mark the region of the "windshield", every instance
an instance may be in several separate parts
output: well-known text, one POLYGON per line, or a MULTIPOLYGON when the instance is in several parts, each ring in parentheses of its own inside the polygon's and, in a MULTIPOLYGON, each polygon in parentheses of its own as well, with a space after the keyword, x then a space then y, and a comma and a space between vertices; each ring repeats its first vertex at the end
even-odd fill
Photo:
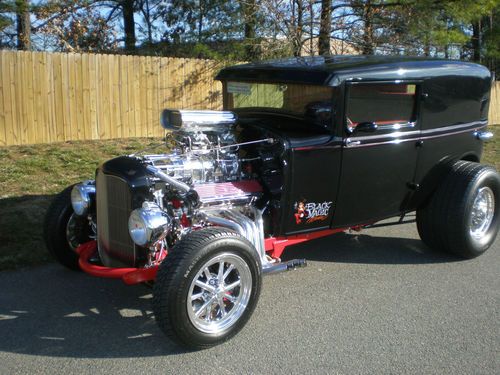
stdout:
POLYGON ((255 108, 267 110, 276 110, 303 117, 315 117, 320 113, 331 115, 332 107, 333 88, 323 86, 277 83, 279 84, 261 83, 231 82, 227 82, 226 88, 228 110, 247 108, 255 108))

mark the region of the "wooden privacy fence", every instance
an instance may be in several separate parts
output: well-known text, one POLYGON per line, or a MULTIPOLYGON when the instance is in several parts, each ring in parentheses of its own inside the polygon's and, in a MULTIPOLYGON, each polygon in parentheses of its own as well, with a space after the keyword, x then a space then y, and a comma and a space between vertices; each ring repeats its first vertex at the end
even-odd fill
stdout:
MULTIPOLYGON (((160 136, 164 133, 159 123, 160 111, 166 108, 220 109, 222 104, 220 83, 212 79, 220 68, 215 61, 191 59, 89 54, 69 54, 37 52, 0 51, 0 146, 55 142, 59 141, 101 139, 128 137, 160 136)), ((489 118, 491 124, 500 124, 500 81, 492 89, 489 118)))
POLYGON ((489 117, 488 115, 489 124, 494 125, 500 125, 500 81, 496 81, 492 86, 490 100, 489 117))
POLYGON ((74 140, 104 139, 126 137, 161 136, 164 132, 159 123, 160 111, 166 108, 221 109, 221 84, 212 78, 220 68, 215 61, 193 59, 87 54, 71 54, 35 52, 0 51, 0 146, 41 143, 74 140))

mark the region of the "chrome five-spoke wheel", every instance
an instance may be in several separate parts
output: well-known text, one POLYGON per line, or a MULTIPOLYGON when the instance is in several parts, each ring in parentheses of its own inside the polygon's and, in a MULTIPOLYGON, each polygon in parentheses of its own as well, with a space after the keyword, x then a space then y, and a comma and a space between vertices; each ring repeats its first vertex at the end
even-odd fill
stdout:
POLYGON ((485 186, 478 190, 473 202, 470 218, 470 235, 476 240, 481 240, 488 231, 492 223, 495 211, 495 197, 493 192, 489 187, 485 186))
POLYGON ((211 259, 203 265, 192 281, 189 291, 187 303, 187 308, 190 321, 199 330, 206 333, 217 333, 225 330, 235 324, 244 312, 250 298, 252 286, 252 276, 249 267, 242 258, 235 254, 223 253, 211 259))
POLYGON ((257 251, 249 241, 230 229, 218 227, 208 227, 190 232, 175 244, 171 252, 160 265, 153 289, 153 310, 160 329, 169 337, 182 346, 192 349, 208 348, 228 340, 244 327, 256 306, 260 292, 262 280, 261 266, 257 251))

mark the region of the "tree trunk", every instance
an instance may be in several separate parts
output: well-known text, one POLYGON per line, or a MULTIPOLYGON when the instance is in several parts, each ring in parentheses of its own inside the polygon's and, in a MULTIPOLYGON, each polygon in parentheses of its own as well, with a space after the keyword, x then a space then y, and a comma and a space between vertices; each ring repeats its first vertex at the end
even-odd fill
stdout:
POLYGON ((125 49, 131 52, 135 50, 136 37, 135 34, 134 8, 134 0, 122 0, 121 4, 122 8, 123 18, 124 23, 125 43, 125 49))
POLYGON ((242 6, 244 19, 244 27, 245 49, 245 56, 246 60, 250 61, 254 60, 258 58, 258 49, 256 45, 256 37, 257 11, 256 0, 248 0, 242 2, 242 6))
POLYGON ((151 12, 148 0, 146 0, 145 3, 146 8, 145 12, 146 16, 146 20, 148 35, 148 41, 151 46, 153 44, 152 29, 151 12))
POLYGON ((367 0, 363 7, 363 15, 364 27, 363 40, 362 55, 370 55, 374 53, 374 45, 373 26, 373 22, 374 10, 372 6, 371 0, 367 0))
POLYGON ((321 5, 320 28, 318 42, 318 49, 319 55, 329 55, 331 50, 330 46, 331 28, 331 0, 322 0, 321 5))
POLYGON ((198 28, 198 42, 200 42, 201 43, 203 38, 202 37, 203 17, 204 15, 204 2, 203 0, 199 0, 199 9, 198 28))
POLYGON ((297 57, 301 56, 302 48, 302 44, 303 22, 303 0, 293 0, 297 5, 297 21, 293 31, 293 36, 292 40, 293 48, 293 55, 297 57))
POLYGON ((27 0, 17 0, 16 3, 17 34, 17 48, 20 50, 31 50, 31 25, 30 18, 29 5, 27 0))
POLYGON ((425 57, 429 57, 430 55, 430 48, 431 48, 430 44, 430 40, 427 38, 425 38, 424 43, 424 47, 423 45, 424 51, 424 55, 425 57))
POLYGON ((481 24, 480 20, 477 21, 472 23, 473 34, 472 37, 473 59, 476 62, 481 62, 481 24))

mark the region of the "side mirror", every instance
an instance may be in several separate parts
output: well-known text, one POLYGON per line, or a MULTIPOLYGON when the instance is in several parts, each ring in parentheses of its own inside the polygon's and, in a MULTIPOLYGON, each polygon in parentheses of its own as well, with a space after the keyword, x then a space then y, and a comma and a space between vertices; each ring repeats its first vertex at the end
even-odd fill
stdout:
POLYGON ((358 132, 363 132, 370 133, 374 132, 378 129, 378 125, 374 122, 361 122, 363 123, 359 123, 353 130, 353 133, 358 132))

